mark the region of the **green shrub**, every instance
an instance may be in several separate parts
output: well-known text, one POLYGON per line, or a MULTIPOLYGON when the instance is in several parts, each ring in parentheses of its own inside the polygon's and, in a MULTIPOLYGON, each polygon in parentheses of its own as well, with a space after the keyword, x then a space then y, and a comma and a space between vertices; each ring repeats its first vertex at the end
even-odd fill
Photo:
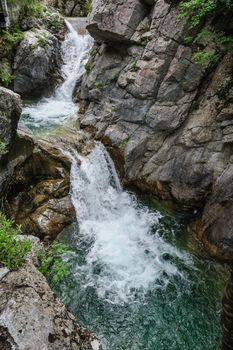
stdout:
POLYGON ((194 27, 198 25, 203 18, 207 15, 215 13, 219 10, 223 11, 227 11, 233 8, 233 0, 184 0, 180 3, 179 7, 180 9, 180 13, 179 17, 181 18, 185 17, 189 15, 192 15, 191 20, 191 27, 194 27))
POLYGON ((80 14, 81 16, 86 17, 92 10, 92 0, 81 0, 80 2, 79 0, 80 8, 80 14))
POLYGON ((88 61, 85 65, 85 69, 88 74, 90 73, 94 65, 94 62, 88 61))
POLYGON ((105 87, 104 83, 100 81, 96 81, 95 86, 97 89, 101 90, 105 87))
POLYGON ((199 51, 193 54, 192 59, 196 64, 200 65, 204 65, 208 63, 213 63, 217 61, 219 57, 219 55, 218 54, 214 52, 210 52, 206 51, 202 50, 204 51, 199 51))
POLYGON ((12 81, 13 77, 10 73, 9 70, 10 72, 10 67, 8 63, 3 63, 2 65, 1 63, 0 70, 0 82, 4 85, 6 85, 12 81))
POLYGON ((0 56, 2 57, 6 57, 9 59, 13 54, 15 48, 23 38, 23 33, 17 26, 13 26, 7 30, 1 30, 0 28, 0 56))
MULTIPOLYGON (((233 0, 182 0, 179 6, 180 11, 179 18, 190 16, 190 29, 198 26, 204 18, 210 16, 214 17, 232 13, 233 9, 233 0)), ((232 36, 227 34, 223 32, 218 33, 216 30, 212 31, 204 30, 197 35, 197 39, 202 39, 207 38, 213 40, 217 44, 221 44, 224 51, 233 50, 233 40, 232 36)), ((208 61, 214 61, 220 57, 216 54, 212 54, 202 51, 202 53, 198 52, 194 54, 194 61, 199 64, 202 64, 208 61)))
POLYGON ((184 37, 183 38, 183 42, 185 45, 189 45, 192 44, 193 40, 194 40, 193 36, 186 36, 184 37))
POLYGON ((94 58, 97 54, 97 50, 96 49, 92 49, 89 53, 89 56, 94 58))
POLYGON ((233 88, 233 79, 229 79, 224 82, 217 88, 216 93, 219 99, 223 100, 227 98, 227 96, 232 88, 233 88))
POLYGON ((150 31, 150 26, 147 22, 147 24, 144 24, 142 28, 142 31, 145 33, 149 31, 150 31))
POLYGON ((61 28, 62 28, 64 22, 62 16, 58 13, 54 13, 46 12, 46 28, 49 29, 53 28, 53 27, 58 30, 61 28))
POLYGON ((39 18, 43 17, 43 3, 41 1, 29 0, 25 0, 25 14, 28 16, 33 16, 39 18))
POLYGON ((11 270, 15 270, 21 266, 25 260, 27 253, 32 249, 32 244, 30 240, 26 239, 22 240, 18 240, 17 237, 20 231, 20 226, 14 226, 12 221, 7 219, 4 214, 0 213, 0 266, 6 266, 11 270))
POLYGON ((125 148, 127 145, 129 141, 129 138, 124 139, 122 142, 121 140, 120 147, 121 149, 125 149, 125 148))
POLYGON ((40 266, 39 270, 48 280, 51 285, 54 286, 58 283, 64 278, 70 275, 70 271, 68 266, 64 263, 63 258, 64 254, 68 252, 69 248, 64 244, 56 241, 54 242, 53 242, 48 251, 45 254, 43 251, 39 251, 37 255, 39 260, 40 266))
POLYGON ((6 153, 7 151, 7 147, 5 142, 0 141, 0 156, 6 153))

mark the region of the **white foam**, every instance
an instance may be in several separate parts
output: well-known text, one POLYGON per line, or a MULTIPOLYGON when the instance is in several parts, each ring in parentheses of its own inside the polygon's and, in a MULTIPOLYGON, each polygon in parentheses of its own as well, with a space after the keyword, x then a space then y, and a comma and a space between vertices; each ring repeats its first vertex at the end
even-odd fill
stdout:
POLYGON ((77 108, 72 99, 73 90, 77 81, 85 72, 85 65, 88 59, 88 55, 93 43, 93 39, 88 35, 79 35, 67 21, 66 21, 69 31, 62 45, 63 65, 61 69, 61 73, 64 80, 62 84, 57 88, 52 96, 48 98, 43 98, 36 104, 24 108, 22 113, 24 117, 25 123, 29 126, 37 127, 53 125, 61 125, 75 115, 77 108))
POLYGON ((153 232, 154 225, 158 223, 161 214, 147 209, 139 205, 134 196, 122 190, 115 168, 103 145, 98 144, 88 157, 84 157, 77 155, 72 155, 71 184, 72 201, 75 207, 80 230, 79 235, 83 241, 89 242, 91 246, 86 256, 86 260, 84 265, 76 267, 76 273, 82 276, 84 287, 91 286, 96 289, 99 297, 107 299, 110 303, 123 303, 133 301, 140 295, 145 295, 150 288, 162 288, 166 286, 172 276, 184 277, 175 263, 176 259, 185 261, 185 264, 190 264, 190 258, 165 241, 157 232, 153 232), (77 158, 82 162, 78 167, 77 158), (165 259, 168 253, 171 259, 165 259))

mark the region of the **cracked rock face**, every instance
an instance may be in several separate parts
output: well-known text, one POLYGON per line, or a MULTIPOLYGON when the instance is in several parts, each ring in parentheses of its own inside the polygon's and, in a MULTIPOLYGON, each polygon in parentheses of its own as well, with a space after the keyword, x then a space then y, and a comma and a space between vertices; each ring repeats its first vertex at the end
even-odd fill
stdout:
POLYGON ((63 349, 72 350, 99 350, 100 346, 99 342, 94 334, 77 324, 73 315, 69 313, 65 307, 55 296, 50 289, 45 278, 35 267, 32 263, 28 262, 17 271, 7 273, 0 278, 0 346, 1 350, 59 350, 63 349))
POLYGON ((35 29, 25 32, 24 37, 17 50, 14 61, 14 72, 15 76, 14 85, 14 91, 22 95, 30 95, 40 96, 44 90, 48 88, 52 81, 55 81, 58 74, 58 69, 61 63, 60 48, 60 44, 57 38, 47 30, 43 29, 35 29))
POLYGON ((202 209, 206 205, 201 223, 198 228, 198 236, 205 242, 211 255, 233 260, 233 232, 230 223, 233 193, 230 186, 232 174, 233 112, 233 91, 231 87, 226 93, 224 99, 217 94, 218 89, 232 80, 233 60, 232 53, 227 53, 214 65, 198 66, 192 62, 193 48, 183 44, 183 38, 187 33, 187 19, 177 21, 178 12, 177 5, 171 2, 162 0, 152 1, 131 1, 127 2, 119 1, 107 1, 95 0, 88 31, 98 40, 89 63, 90 68, 83 79, 82 85, 77 93, 84 106, 81 126, 90 130, 109 147, 117 164, 123 159, 120 169, 124 169, 124 176, 129 182, 162 198, 166 203, 175 205, 185 210, 202 209), (224 220, 220 221, 220 213, 224 212, 229 224, 224 220), (217 201, 220 210, 216 212, 212 204, 217 201), (139 17, 138 6, 142 8, 139 17), (123 24, 118 21, 122 17, 123 24))
MULTIPOLYGON (((81 132, 78 134, 73 130, 63 130, 61 136, 57 130, 56 136, 52 136, 52 131, 49 137, 35 141, 32 136, 22 129, 18 129, 18 134, 23 140, 27 139, 31 144, 30 153, 25 152, 21 156, 23 161, 14 167, 10 180, 5 192, 4 199, 4 208, 8 216, 14 219, 16 223, 21 225, 22 231, 27 234, 31 234, 39 237, 44 240, 54 240, 61 231, 75 220, 75 212, 70 195, 70 172, 71 162, 69 158, 64 152, 69 152, 69 149, 74 149, 83 154, 88 153, 93 146, 94 142, 90 140, 90 136, 81 132)), ((19 151, 24 152, 24 148, 19 151)))

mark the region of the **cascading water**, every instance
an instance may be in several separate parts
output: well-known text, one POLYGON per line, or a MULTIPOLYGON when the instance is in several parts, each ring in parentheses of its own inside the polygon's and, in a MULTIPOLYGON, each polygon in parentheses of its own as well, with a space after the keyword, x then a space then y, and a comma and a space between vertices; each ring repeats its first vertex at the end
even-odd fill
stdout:
MULTIPOLYGON (((77 221, 63 232, 60 239, 69 245, 73 253, 64 255, 64 260, 72 273, 53 287, 82 324, 96 332, 101 340, 104 350, 212 350, 218 342, 220 333, 219 324, 220 298, 224 283, 224 273, 218 265, 205 261, 196 255, 195 242, 171 214, 163 214, 147 203, 138 200, 136 196, 123 190, 111 159, 102 144, 98 144, 87 157, 79 156, 74 150, 64 152, 72 160, 71 175, 71 194, 77 217, 77 221)), ((61 126, 75 115, 76 107, 72 100, 72 94, 76 81, 83 73, 88 54, 93 40, 88 36, 79 36, 68 23, 69 32, 62 46, 64 64, 62 68, 63 84, 57 88, 51 98, 42 98, 39 103, 23 108, 23 121, 32 129, 45 129, 56 126, 61 126)))
POLYGON ((85 70, 85 65, 88 59, 88 55, 93 43, 93 39, 88 35, 79 35, 67 21, 66 22, 69 31, 62 45, 62 49, 63 65, 61 69, 61 73, 64 81, 55 91, 51 97, 47 98, 43 98, 36 104, 26 106, 23 110, 22 116, 25 123, 28 127, 35 128, 47 127, 53 125, 61 125, 70 119, 75 115, 77 106, 75 104, 72 99, 73 90, 77 81, 83 74, 85 70))
POLYGON ((80 156, 73 150, 65 153, 72 160, 71 175, 71 194, 78 221, 61 235, 60 239, 67 243, 75 253, 65 255, 65 260, 72 274, 56 287, 56 291, 81 322, 95 331, 101 340, 104 350, 211 350, 217 342, 219 331, 218 324, 220 307, 216 300, 222 288, 216 282, 216 266, 205 263, 178 246, 184 245, 179 242, 182 231, 174 219, 168 224, 160 212, 143 204, 132 194, 123 190, 112 161, 102 144, 97 144, 88 156, 80 156), (208 281, 206 275, 211 276, 208 281))
POLYGON ((112 303, 126 303, 137 300, 151 288, 165 288, 174 275, 184 279, 185 275, 180 271, 176 264, 177 259, 190 266, 191 257, 165 242, 155 229, 161 216, 158 212, 152 212, 146 208, 140 207, 135 197, 122 190, 119 179, 111 159, 102 144, 98 144, 88 157, 72 156, 71 183, 71 194, 79 225, 79 231, 78 235, 82 240, 91 242, 85 264, 77 267, 77 273, 83 275, 82 286, 91 286, 96 289, 98 296, 112 303), (77 166, 77 159, 81 161, 81 165, 77 166))

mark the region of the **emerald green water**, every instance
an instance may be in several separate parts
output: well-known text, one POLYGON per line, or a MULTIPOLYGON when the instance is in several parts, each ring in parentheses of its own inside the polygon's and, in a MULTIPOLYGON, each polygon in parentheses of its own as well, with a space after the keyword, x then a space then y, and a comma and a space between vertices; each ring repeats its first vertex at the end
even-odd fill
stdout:
MULTIPOLYGON (((193 265, 187 266, 183 263, 176 261, 185 278, 174 276, 166 286, 160 289, 152 285, 144 296, 136 296, 132 302, 116 304, 98 296, 95 286, 91 285, 83 287, 83 275, 77 267, 85 265, 85 260, 90 249, 92 242, 79 237, 79 229, 76 223, 64 231, 60 238, 63 242, 67 243, 73 252, 71 255, 67 255, 65 259, 72 272, 71 276, 55 287, 56 291, 68 307, 76 316, 80 323, 94 331, 99 336, 104 349, 113 350, 207 350, 216 349, 220 336, 221 297, 227 276, 227 272, 224 267, 202 256, 200 249, 183 222, 183 218, 176 217, 171 213, 162 210, 162 216, 159 221, 154 227, 154 231, 158 232, 164 240, 170 243, 180 251, 185 251, 191 257, 193 265)), ((140 205, 158 211, 158 206, 144 198, 139 198, 140 205)))

